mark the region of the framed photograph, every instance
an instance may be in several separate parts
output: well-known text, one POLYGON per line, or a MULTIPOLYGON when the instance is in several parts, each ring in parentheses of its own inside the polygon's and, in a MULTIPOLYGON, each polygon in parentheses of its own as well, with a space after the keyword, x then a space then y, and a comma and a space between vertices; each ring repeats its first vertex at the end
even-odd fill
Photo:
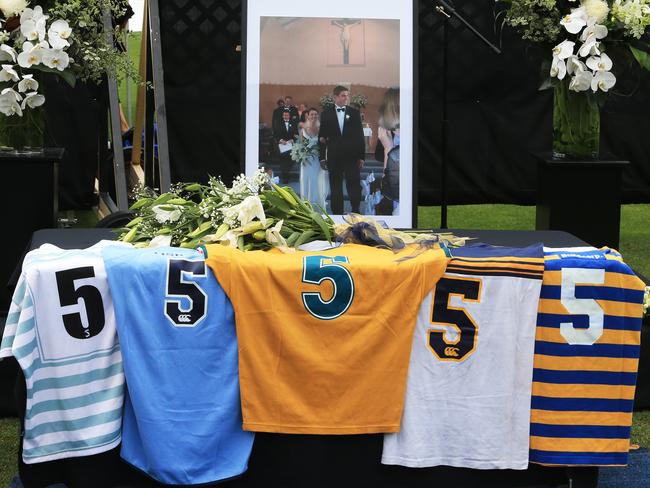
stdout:
POLYGON ((394 228, 412 228, 416 223, 416 165, 415 60, 417 56, 415 31, 417 10, 414 0, 403 2, 383 0, 273 0, 246 0, 244 4, 243 135, 242 139, 245 174, 251 174, 262 166, 280 186, 290 186, 302 197, 340 222, 349 212, 370 215, 394 228))

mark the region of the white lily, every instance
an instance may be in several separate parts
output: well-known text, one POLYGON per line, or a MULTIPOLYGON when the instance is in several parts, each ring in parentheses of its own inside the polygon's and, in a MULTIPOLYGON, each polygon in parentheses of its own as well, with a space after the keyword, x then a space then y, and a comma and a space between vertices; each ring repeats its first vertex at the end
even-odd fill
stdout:
POLYGON ((151 248, 163 247, 167 247, 171 246, 171 242, 172 238, 170 235, 161 235, 154 237, 149 243, 148 247, 151 248))
POLYGON ((48 31, 48 39, 52 47, 56 49, 62 49, 70 45, 68 40, 72 34, 72 30, 68 24, 65 20, 57 20, 53 22, 48 31))
POLYGON ((0 47, 0 61, 11 61, 15 63, 17 60, 17 54, 14 48, 6 44, 2 44, 0 47))
POLYGON ((21 108, 24 110, 26 107, 33 108, 31 109, 41 106, 45 103, 45 97, 37 92, 31 92, 26 94, 25 98, 22 103, 21 108))
POLYGON ((14 100, 18 102, 22 101, 23 99, 22 95, 21 95, 12 88, 10 87, 3 89, 0 93, 1 95, 5 96, 9 96, 13 97, 14 100))
POLYGON ((606 71, 597 71, 592 79, 591 84, 592 91, 596 92, 599 89, 604 92, 606 92, 613 87, 616 83, 616 78, 612 72, 606 71))
POLYGON ((573 55, 566 59, 567 72, 568 74, 573 75, 573 74, 587 69, 586 65, 580 60, 578 56, 573 55))
POLYGON ((558 57, 560 59, 565 59, 573 55, 573 51, 575 46, 575 42, 565 40, 553 48, 552 52, 554 57, 558 57))
POLYGON ((232 230, 231 230, 227 232, 222 236, 222 237, 218 239, 219 242, 233 248, 237 248, 238 247, 237 243, 239 235, 232 230))
POLYGON ((591 39, 599 40, 605 38, 608 34, 608 30, 606 26, 595 23, 591 24, 581 33, 580 38, 581 41, 585 42, 591 39))
POLYGON ((28 0, 0 0, 0 9, 4 14, 6 18, 12 17, 22 11, 26 8, 28 4, 28 0))
POLYGON ((43 54, 42 61, 47 67, 61 71, 64 71, 69 65, 70 61, 69 57, 67 53, 61 49, 52 49, 46 50, 43 54))
POLYGON ((19 82, 18 87, 19 91, 23 93, 30 91, 37 91, 39 86, 38 81, 34 79, 32 73, 27 75, 23 75, 23 80, 19 82))
POLYGON ((552 64, 550 71, 550 77, 557 77, 560 81, 566 76, 567 70, 565 61, 556 56, 554 56, 552 64))
POLYGON ((2 93, 4 94, 0 94, 0 113, 9 116, 18 115, 22 117, 23 113, 20 105, 12 95, 2 93))
POLYGON ((586 91, 590 88, 593 77, 592 73, 586 70, 577 72, 572 78, 569 85, 569 89, 573 91, 578 92, 586 91))
POLYGON ((587 59, 586 63, 589 68, 593 71, 610 71, 614 65, 610 57, 603 53, 599 56, 592 56, 587 59))
POLYGON ((266 230, 265 238, 268 243, 275 247, 288 247, 285 239, 280 233, 283 224, 283 220, 281 220, 272 227, 266 230))
POLYGON ((595 38, 591 38, 591 39, 585 42, 580 48, 578 52, 579 56, 584 58, 591 55, 601 55, 601 52, 599 48, 601 44, 595 38))
POLYGON ((570 34, 577 34, 581 29, 587 25, 587 14, 584 8, 580 7, 582 8, 573 9, 570 14, 564 16, 560 22, 570 34))
POLYGON ((168 222, 172 223, 178 220, 181 216, 183 207, 176 205, 163 205, 165 204, 152 207, 152 211, 154 212, 156 220, 160 223, 163 224, 168 222))
POLYGON ((266 218, 261 200, 260 200, 259 196, 248 196, 239 204, 232 208, 237 212, 237 218, 241 226, 244 227, 250 223, 256 218, 261 221, 264 226, 266 223, 266 218))
POLYGON ((20 79, 18 74, 15 70, 13 65, 7 64, 3 64, 0 73, 0 82, 9 82, 11 81, 16 82, 20 79))

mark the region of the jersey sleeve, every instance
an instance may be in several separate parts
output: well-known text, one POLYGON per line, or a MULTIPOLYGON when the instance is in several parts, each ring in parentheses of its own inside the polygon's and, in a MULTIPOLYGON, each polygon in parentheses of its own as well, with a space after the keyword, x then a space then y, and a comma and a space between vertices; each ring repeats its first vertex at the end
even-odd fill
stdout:
POLYGON ((445 272, 449 259, 441 248, 433 251, 427 251, 423 257, 423 261, 421 264, 419 276, 420 276, 418 304, 421 303, 425 296, 429 293, 445 272))
POLYGON ((25 342, 24 339, 28 333, 32 332, 34 320, 33 305, 26 278, 24 271, 21 275, 12 298, 12 302, 8 314, 2 339, 0 342, 0 358, 15 356, 18 358, 16 353, 16 349, 25 342))

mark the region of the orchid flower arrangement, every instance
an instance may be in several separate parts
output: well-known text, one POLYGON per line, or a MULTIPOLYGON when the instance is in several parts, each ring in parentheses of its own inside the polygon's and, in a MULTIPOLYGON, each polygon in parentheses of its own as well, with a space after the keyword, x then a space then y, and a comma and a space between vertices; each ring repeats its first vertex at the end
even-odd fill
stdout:
POLYGON ((569 90, 577 92, 606 93, 616 85, 618 79, 614 73, 618 67, 633 59, 642 67, 650 71, 650 45, 642 39, 650 27, 650 0, 496 0, 507 7, 497 15, 504 15, 504 23, 519 31, 523 39, 549 45, 552 57, 548 73, 551 79, 563 80, 568 76, 569 90))
MULTIPOLYGON (((24 0, 0 0, 0 10, 5 18, 0 21, 1 28, 0 33, 0 112, 7 116, 23 116, 23 111, 41 106, 45 103, 45 97, 38 92, 39 84, 34 77, 35 70, 52 72, 63 75, 72 61, 66 51, 72 42, 73 32, 66 20, 58 19, 54 20, 44 13, 42 7, 38 5, 31 9, 24 0), (19 22, 11 22, 14 18, 19 22), (13 28, 12 23, 17 24, 13 28)), ((67 80, 73 83, 75 78, 67 80)))

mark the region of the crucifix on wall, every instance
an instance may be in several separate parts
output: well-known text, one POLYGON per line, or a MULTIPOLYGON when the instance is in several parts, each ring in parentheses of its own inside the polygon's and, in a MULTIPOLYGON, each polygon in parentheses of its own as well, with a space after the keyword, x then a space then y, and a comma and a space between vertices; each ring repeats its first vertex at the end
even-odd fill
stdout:
POLYGON ((339 19, 330 21, 332 25, 338 27, 340 30, 340 41, 343 52, 343 65, 350 65, 350 46, 352 35, 352 28, 361 24, 361 20, 355 19, 339 19))

